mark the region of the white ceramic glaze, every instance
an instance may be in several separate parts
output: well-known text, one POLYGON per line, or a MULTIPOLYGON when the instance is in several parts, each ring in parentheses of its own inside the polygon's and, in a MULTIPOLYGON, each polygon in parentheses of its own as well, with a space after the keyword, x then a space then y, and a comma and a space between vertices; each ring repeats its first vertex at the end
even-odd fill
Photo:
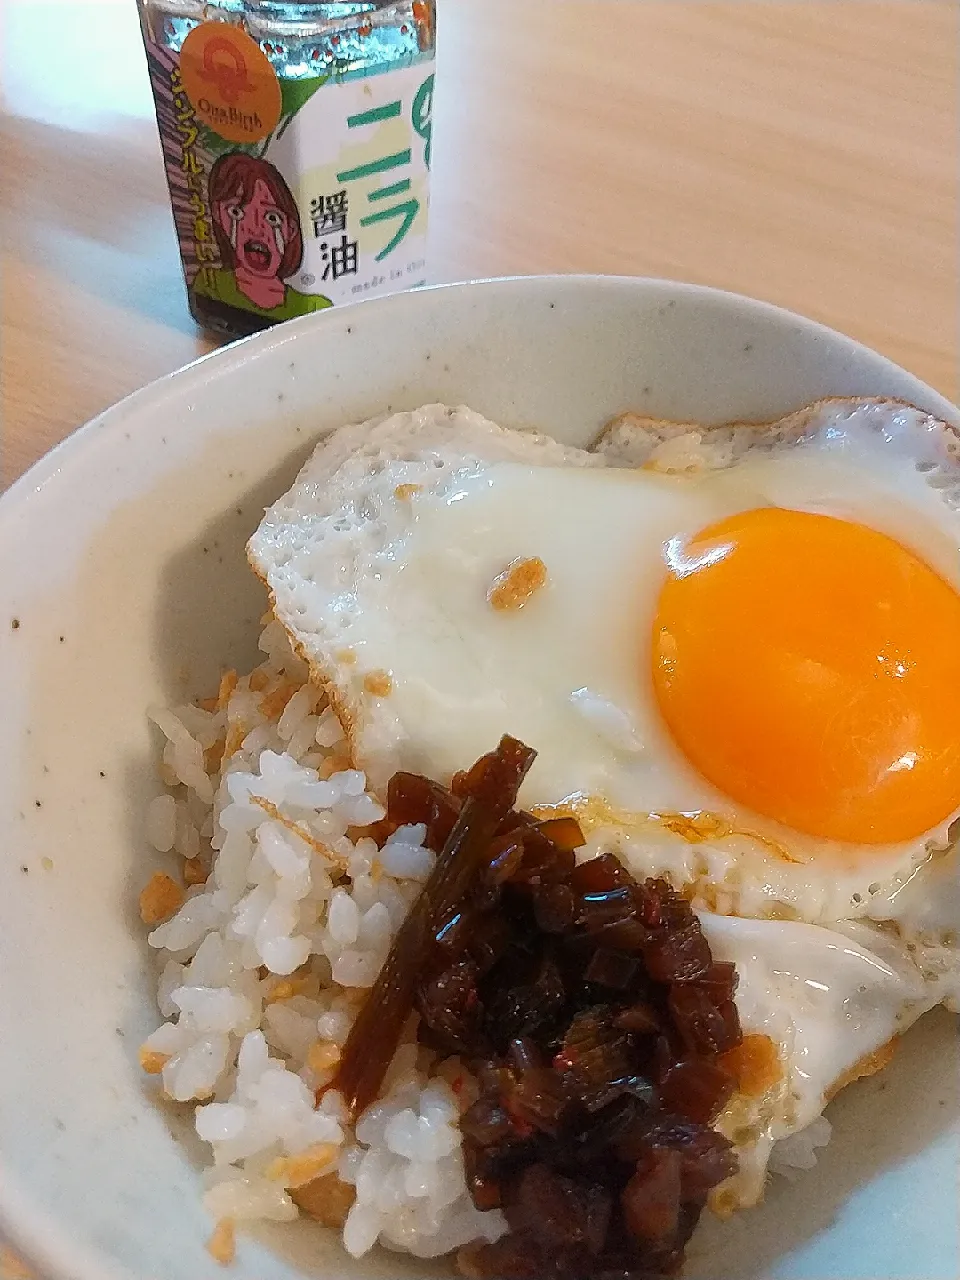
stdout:
MULTIPOLYGON (((210 1227, 198 1203, 199 1152, 182 1113, 156 1103, 137 1066, 137 1046, 158 1019, 135 895, 153 867, 141 830, 144 802, 157 791, 145 705, 209 689, 221 664, 251 660, 264 596, 244 564, 243 547, 265 504, 285 489, 318 433, 346 421, 435 399, 468 404, 500 423, 539 427, 570 443, 584 443, 613 413, 627 408, 701 421, 773 417, 825 394, 900 395, 960 425, 960 416, 929 388, 875 354, 828 330, 763 304, 699 288, 654 281, 571 277, 498 281, 406 294, 302 319, 226 349, 132 396, 75 434, 0 499, 0 739, 5 767, 0 775, 0 1229, 56 1280, 194 1280, 217 1270, 202 1248, 210 1227)), ((910 1034, 898 1061, 881 1078, 850 1091, 830 1110, 838 1134, 813 1176, 774 1188, 765 1206, 727 1227, 709 1225, 693 1249, 691 1275, 728 1280, 954 1280, 960 1271, 957 1208, 960 1095, 955 1021, 932 1016, 910 1034)), ((383 1254, 353 1264, 322 1229, 299 1223, 241 1240, 233 1280, 382 1280, 450 1273, 383 1254)))

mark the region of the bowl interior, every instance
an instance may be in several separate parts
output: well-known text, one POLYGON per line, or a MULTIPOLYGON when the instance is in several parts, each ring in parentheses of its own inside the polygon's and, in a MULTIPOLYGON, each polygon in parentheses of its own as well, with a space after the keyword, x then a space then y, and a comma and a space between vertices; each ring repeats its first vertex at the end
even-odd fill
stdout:
MULTIPOLYGON (((611 415, 626 408, 707 422, 771 418, 823 395, 886 394, 912 400, 960 424, 955 411, 915 378, 846 339, 769 307, 710 291, 660 282, 569 278, 492 282, 403 295, 305 319, 232 347, 139 393, 94 422, 31 472, 0 501, 0 741, 6 765, 0 783, 0 1228, 55 1277, 190 1280, 212 1268, 203 1246, 211 1228, 199 1204, 200 1151, 183 1110, 159 1103, 137 1067, 137 1045, 156 1024, 153 975, 136 909, 136 895, 155 864, 141 832, 144 805, 158 790, 145 706, 209 691, 222 666, 251 664, 265 595, 244 564, 243 548, 264 507, 288 485, 319 433, 346 421, 435 400, 466 403, 505 425, 539 427, 570 443, 586 443, 611 415)), ((960 1137, 956 1031, 947 1016, 931 1016, 910 1034, 898 1060, 881 1078, 849 1091, 830 1109, 837 1133, 816 1174, 774 1188, 766 1204, 728 1227, 707 1227, 692 1251, 691 1274, 701 1277, 946 1280, 959 1272, 956 1177, 960 1137)), ((352 1280, 448 1274, 450 1268, 404 1261, 382 1252, 354 1264, 329 1233, 305 1223, 242 1240, 234 1280, 290 1280, 301 1275, 352 1280)))

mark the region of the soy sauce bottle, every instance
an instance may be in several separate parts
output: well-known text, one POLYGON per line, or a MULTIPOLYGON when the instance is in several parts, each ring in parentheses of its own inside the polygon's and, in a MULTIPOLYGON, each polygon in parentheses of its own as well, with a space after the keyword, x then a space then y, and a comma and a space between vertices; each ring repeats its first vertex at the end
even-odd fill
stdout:
POLYGON ((199 324, 227 337, 242 336, 294 316, 425 284, 436 21, 435 0, 347 0, 286 3, 281 0, 138 0, 149 72, 191 313, 199 324))

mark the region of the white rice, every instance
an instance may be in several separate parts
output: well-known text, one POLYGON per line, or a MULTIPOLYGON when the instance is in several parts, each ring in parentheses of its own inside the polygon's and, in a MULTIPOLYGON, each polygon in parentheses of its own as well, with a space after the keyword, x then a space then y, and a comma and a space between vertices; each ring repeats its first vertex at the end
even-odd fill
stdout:
MULTIPOLYGON (((384 816, 362 773, 346 767, 342 726, 276 622, 269 622, 259 642, 266 659, 250 676, 226 679, 216 708, 191 705, 148 713, 165 737, 160 773, 168 788, 147 806, 146 832, 153 847, 210 869, 206 883, 189 888, 180 911, 148 935, 159 961, 158 1007, 165 1020, 142 1047, 161 1069, 163 1091, 173 1100, 194 1103, 196 1132, 211 1147, 212 1161, 204 1176, 205 1205, 216 1221, 291 1220, 300 1214, 293 1196, 308 1180, 333 1174, 356 1193, 341 1230, 346 1250, 358 1257, 378 1243, 423 1257, 437 1257, 476 1239, 496 1240, 507 1228, 501 1212, 477 1212, 466 1189, 458 1120, 476 1095, 475 1083, 456 1058, 441 1062, 416 1043, 416 1018, 410 1019, 378 1100, 351 1126, 341 1096, 328 1088, 316 1107, 316 1092, 333 1079, 341 1047, 404 916, 435 862, 422 826, 400 827, 382 847, 355 830, 384 816)), ((767 1170, 790 1177, 813 1166, 831 1131, 822 1117, 806 1130, 774 1144, 767 1170)))
POLYGON ((378 1100, 351 1127, 342 1098, 329 1088, 315 1107, 316 1090, 329 1083, 354 1016, 387 954, 393 936, 434 863, 422 826, 399 828, 379 851, 375 841, 355 831, 384 816, 362 773, 337 763, 344 744, 341 726, 277 623, 269 623, 259 641, 267 660, 249 677, 225 680, 218 705, 149 710, 165 738, 160 774, 168 789, 147 808, 147 834, 154 847, 210 869, 205 884, 194 884, 178 912, 148 935, 159 961, 158 1004, 165 1021, 142 1047, 161 1071, 163 1091, 174 1100, 196 1103, 195 1127, 213 1154, 205 1179, 205 1204, 215 1220, 293 1219, 299 1211, 291 1193, 307 1181, 334 1173, 356 1193, 342 1230, 345 1247, 356 1257, 380 1243, 424 1257, 438 1256, 477 1238, 496 1239, 507 1229, 501 1213, 476 1211, 465 1186, 458 1120, 475 1095, 473 1082, 456 1060, 441 1062, 416 1044, 416 1019, 411 1018, 378 1100))
POLYGON ((801 1174, 817 1166, 818 1150, 828 1144, 832 1135, 832 1124, 822 1114, 803 1129, 776 1142, 773 1146, 767 1170, 793 1181, 801 1174))

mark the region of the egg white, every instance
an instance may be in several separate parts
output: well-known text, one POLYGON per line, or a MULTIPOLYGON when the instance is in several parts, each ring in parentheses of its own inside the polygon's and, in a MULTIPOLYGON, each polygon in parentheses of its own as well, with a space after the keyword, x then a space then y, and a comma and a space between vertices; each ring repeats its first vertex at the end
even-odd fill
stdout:
POLYGON ((277 615, 330 691, 347 728, 355 762, 378 788, 399 768, 420 771, 444 781, 510 731, 540 753, 520 795, 528 807, 599 802, 606 818, 586 824, 599 843, 615 848, 637 872, 664 873, 711 910, 824 922, 867 913, 874 901, 890 901, 933 852, 945 848, 950 819, 915 841, 888 847, 840 845, 791 831, 735 805, 692 769, 667 734, 651 697, 649 644, 666 553, 705 525, 736 511, 772 503, 860 520, 903 541, 960 586, 960 524, 951 433, 914 409, 882 402, 837 402, 770 428, 723 428, 677 435, 623 422, 602 438, 598 452, 567 449, 546 437, 501 429, 467 411, 435 406, 336 433, 320 445, 289 494, 272 507, 250 545, 251 560, 270 586, 277 615), (492 583, 510 562, 534 555, 547 565, 547 583, 517 611, 497 613, 486 599, 492 583), (678 837, 674 814, 715 814, 725 829, 678 837))
POLYGON ((739 1173, 719 1189, 714 1203, 719 1212, 756 1203, 762 1195, 767 1164, 775 1143, 802 1131, 820 1116, 831 1096, 846 1079, 874 1070, 871 1060, 925 1012, 943 1001, 956 1010, 960 999, 960 952, 944 953, 904 939, 897 932, 864 923, 843 922, 830 929, 797 921, 752 920, 700 913, 701 924, 715 959, 734 962, 739 977, 735 998, 744 1033, 766 1035, 779 1049, 781 1073, 762 1097, 735 1096, 716 1123, 718 1129, 733 1141, 739 1160, 739 1173))

